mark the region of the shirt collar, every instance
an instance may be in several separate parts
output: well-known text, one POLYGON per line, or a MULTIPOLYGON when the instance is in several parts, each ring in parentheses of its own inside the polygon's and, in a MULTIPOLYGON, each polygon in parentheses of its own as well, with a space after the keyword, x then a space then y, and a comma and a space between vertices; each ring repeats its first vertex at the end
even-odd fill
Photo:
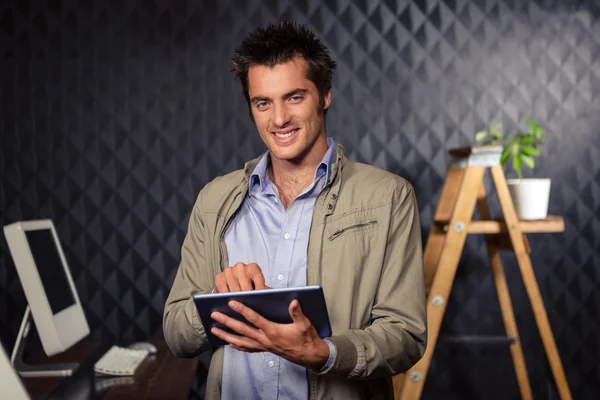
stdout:
MULTIPOLYGON (((269 180, 267 171, 270 163, 270 153, 268 150, 261 158, 252 173, 249 180, 249 195, 251 196, 254 190, 260 190, 260 193, 264 193, 267 189, 269 180)), ((323 175, 325 175, 326 182, 328 182, 331 174, 332 166, 334 164, 336 157, 336 145, 333 139, 328 137, 327 139, 328 149, 316 169, 314 180, 316 180, 323 175)))

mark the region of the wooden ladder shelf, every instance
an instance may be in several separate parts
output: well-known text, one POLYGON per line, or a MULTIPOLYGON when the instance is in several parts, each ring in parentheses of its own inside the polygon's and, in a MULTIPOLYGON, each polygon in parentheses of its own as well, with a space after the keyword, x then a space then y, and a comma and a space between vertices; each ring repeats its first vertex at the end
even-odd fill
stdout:
POLYGON ((394 377, 395 400, 414 400, 420 398, 436 344, 448 300, 467 234, 485 234, 490 263, 514 366, 522 399, 532 399, 532 393, 505 275, 499 254, 500 249, 512 250, 515 254, 556 385, 561 399, 568 400, 572 398, 529 256, 530 250, 525 233, 550 232, 564 232, 564 221, 562 217, 550 216, 543 220, 531 221, 519 220, 512 202, 507 183, 499 161, 501 148, 484 146, 450 151, 451 161, 424 253, 424 270, 427 289, 428 344, 423 358, 407 372, 394 377), (491 219, 483 180, 485 171, 490 169, 504 218, 491 219), (482 220, 471 220, 476 205, 482 220))

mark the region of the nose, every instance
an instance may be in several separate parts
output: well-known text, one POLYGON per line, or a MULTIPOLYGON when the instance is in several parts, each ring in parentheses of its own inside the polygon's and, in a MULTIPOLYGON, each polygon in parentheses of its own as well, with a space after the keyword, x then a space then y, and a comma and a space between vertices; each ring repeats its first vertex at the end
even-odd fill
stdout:
POLYGON ((278 128, 282 128, 286 126, 290 121, 290 115, 287 108, 283 103, 278 105, 274 105, 273 110, 273 124, 278 128))

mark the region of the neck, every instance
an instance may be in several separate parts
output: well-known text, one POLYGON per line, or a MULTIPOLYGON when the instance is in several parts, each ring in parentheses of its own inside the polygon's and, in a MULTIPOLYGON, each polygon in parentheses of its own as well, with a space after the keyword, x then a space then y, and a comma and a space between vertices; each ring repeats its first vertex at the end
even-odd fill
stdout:
POLYGON ((305 155, 301 160, 281 160, 271 156, 271 162, 268 171, 269 178, 275 185, 279 191, 280 199, 285 208, 306 188, 312 183, 316 169, 327 151, 328 147, 324 136, 323 139, 318 141, 310 152, 305 155))

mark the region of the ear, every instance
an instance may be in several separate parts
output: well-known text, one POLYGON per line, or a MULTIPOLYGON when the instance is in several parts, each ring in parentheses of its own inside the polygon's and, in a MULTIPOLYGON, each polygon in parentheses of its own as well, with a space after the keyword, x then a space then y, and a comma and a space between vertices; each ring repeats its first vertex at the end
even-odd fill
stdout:
POLYGON ((325 110, 329 108, 331 101, 331 91, 329 91, 325 96, 324 101, 324 105, 323 110, 325 110))

